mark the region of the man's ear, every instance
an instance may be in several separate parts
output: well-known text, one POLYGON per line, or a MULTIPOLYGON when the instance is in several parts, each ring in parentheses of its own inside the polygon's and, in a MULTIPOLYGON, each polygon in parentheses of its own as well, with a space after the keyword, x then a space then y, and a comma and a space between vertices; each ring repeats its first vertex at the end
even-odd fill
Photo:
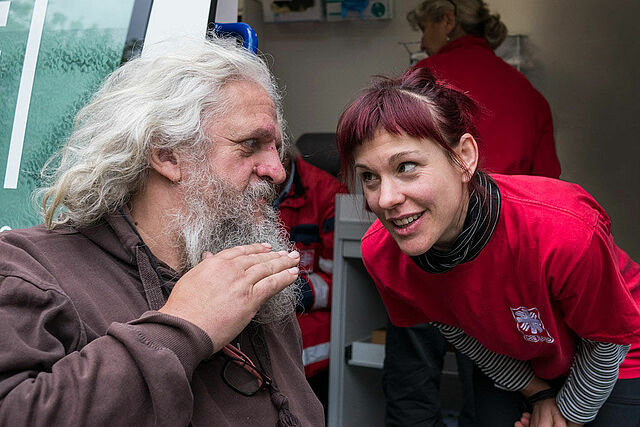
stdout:
POLYGON ((467 183, 476 170, 478 165, 478 148, 477 143, 472 135, 468 133, 462 134, 462 136, 458 145, 455 149, 465 169, 465 175, 464 179, 467 183))
POLYGON ((170 181, 175 183, 181 181, 181 168, 179 156, 173 150, 165 149, 161 149, 153 148, 151 155, 150 164, 153 169, 161 175, 168 179, 170 181))

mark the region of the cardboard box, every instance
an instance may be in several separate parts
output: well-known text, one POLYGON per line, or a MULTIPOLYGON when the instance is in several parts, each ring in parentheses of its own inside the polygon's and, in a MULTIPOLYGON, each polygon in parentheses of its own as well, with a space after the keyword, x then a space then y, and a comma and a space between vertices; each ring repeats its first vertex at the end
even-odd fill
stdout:
POLYGON ((386 341, 386 329, 384 328, 379 328, 381 329, 372 330, 371 333, 371 337, 370 341, 371 343, 384 345, 386 341))

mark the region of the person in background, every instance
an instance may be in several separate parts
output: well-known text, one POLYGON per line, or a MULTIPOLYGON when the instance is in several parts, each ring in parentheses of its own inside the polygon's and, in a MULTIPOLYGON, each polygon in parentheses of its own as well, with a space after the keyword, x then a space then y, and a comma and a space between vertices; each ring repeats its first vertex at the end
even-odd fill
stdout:
MULTIPOLYGON (((491 14, 483 0, 423 0, 406 16, 413 29, 422 31, 421 47, 429 56, 414 66, 429 68, 439 78, 469 94, 482 108, 482 114, 474 118, 480 146, 480 165, 485 170, 498 173, 536 175, 558 178, 561 172, 554 141, 552 115, 547 101, 520 72, 497 56, 494 51, 506 38, 507 28, 498 15, 491 14)), ((445 353, 450 346, 438 329, 429 325, 418 325, 407 328, 399 328, 388 323, 386 354, 383 371, 383 387, 385 395, 387 424, 393 426, 442 426, 440 383, 445 353)), ((459 419, 461 427, 474 426, 474 407, 471 380, 472 365, 468 357, 455 352, 463 393, 463 404, 459 419)))
POLYGON ((640 266, 613 242, 610 219, 594 198, 577 185, 544 176, 488 174, 478 168, 480 148, 473 135, 478 107, 470 98, 446 82, 435 78, 427 68, 415 68, 396 79, 377 79, 347 107, 339 119, 337 137, 343 173, 351 184, 356 178, 361 182, 367 207, 379 217, 361 239, 362 258, 381 295, 392 322, 400 327, 430 322, 439 329, 454 347, 474 361, 473 383, 478 426, 546 427, 551 426, 640 426, 640 266))
POLYGON ((333 264, 335 200, 337 193, 345 193, 346 189, 337 178, 327 172, 312 165, 303 159, 294 145, 290 145, 285 157, 284 163, 287 176, 286 181, 280 186, 279 195, 274 204, 295 248, 300 254, 300 272, 298 280, 302 295, 298 310, 297 317, 302 334, 304 368, 307 379, 326 410, 328 406, 328 376, 330 333, 330 311, 333 264))
POLYGON ((264 62, 229 39, 169 41, 116 70, 77 116, 76 128, 59 155, 48 167, 49 184, 42 190, 43 225, 0 233, 0 425, 185 426, 324 426, 323 410, 304 377, 299 328, 295 318, 299 254, 292 250, 271 203, 286 175, 280 158, 284 147, 280 100, 274 81, 264 62))
POLYGON ((413 11, 409 12, 407 18, 412 27, 423 32, 421 46, 430 55, 414 66, 429 68, 435 76, 468 93, 472 99, 480 105, 482 112, 476 119, 478 132, 483 150, 479 164, 484 170, 506 174, 523 174, 558 178, 561 171, 554 140, 552 115, 548 104, 542 94, 534 88, 524 75, 496 55, 494 51, 506 38, 507 28, 498 15, 492 15, 482 0, 423 0, 413 11))

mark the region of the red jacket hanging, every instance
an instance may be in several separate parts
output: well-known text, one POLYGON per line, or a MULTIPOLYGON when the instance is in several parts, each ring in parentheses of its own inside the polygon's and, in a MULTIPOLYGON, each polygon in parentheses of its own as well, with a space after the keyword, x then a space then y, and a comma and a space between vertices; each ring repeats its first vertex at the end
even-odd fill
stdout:
POLYGON ((333 259, 335 197, 337 193, 345 193, 346 189, 335 177, 297 157, 294 163, 292 184, 287 194, 278 207, 280 217, 290 234, 290 238, 302 256, 300 262, 303 299, 303 310, 297 315, 302 333, 303 347, 303 360, 306 375, 311 376, 320 371, 328 368, 330 332, 330 311, 333 259))

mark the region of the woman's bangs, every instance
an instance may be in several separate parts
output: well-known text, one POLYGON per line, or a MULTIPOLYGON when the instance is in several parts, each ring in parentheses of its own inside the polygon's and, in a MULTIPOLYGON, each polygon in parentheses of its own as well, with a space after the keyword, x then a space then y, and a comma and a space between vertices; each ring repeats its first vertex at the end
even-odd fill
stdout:
POLYGON ((404 133, 412 137, 420 139, 433 139, 440 142, 442 138, 438 129, 437 123, 427 102, 416 97, 397 90, 389 92, 383 104, 380 115, 381 115, 377 128, 381 128, 391 134, 399 135, 404 133))

